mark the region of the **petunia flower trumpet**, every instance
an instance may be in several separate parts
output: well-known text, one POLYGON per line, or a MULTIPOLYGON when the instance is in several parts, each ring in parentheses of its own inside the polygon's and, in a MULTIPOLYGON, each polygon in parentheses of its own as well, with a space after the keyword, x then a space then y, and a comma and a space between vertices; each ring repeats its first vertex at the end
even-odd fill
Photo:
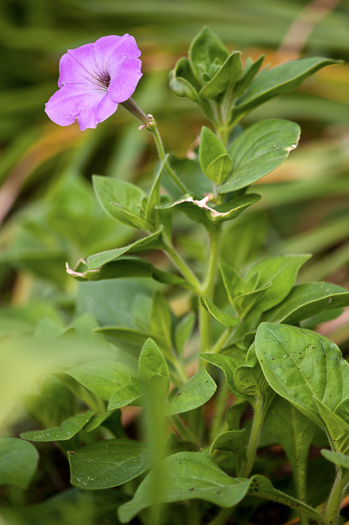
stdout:
MULTIPOLYGON (((58 82, 59 90, 54 93, 45 106, 45 111, 52 121, 61 126, 67 126, 73 124, 76 119, 82 131, 88 128, 96 128, 97 124, 107 119, 116 111, 119 103, 125 103, 125 106, 132 105, 132 101, 128 102, 135 90, 142 75, 141 68, 140 52, 134 38, 128 34, 121 36, 114 35, 102 37, 94 43, 83 45, 75 49, 68 50, 61 58, 59 66, 59 78, 58 82)), ((148 119, 143 113, 141 120, 148 119)))

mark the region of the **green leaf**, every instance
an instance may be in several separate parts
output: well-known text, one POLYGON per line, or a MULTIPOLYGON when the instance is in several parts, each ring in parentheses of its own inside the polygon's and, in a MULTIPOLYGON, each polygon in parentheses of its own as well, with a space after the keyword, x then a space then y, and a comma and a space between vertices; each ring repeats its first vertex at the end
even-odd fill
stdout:
POLYGON ((200 84, 204 84, 214 76, 214 66, 221 66, 229 56, 229 52, 217 35, 208 27, 204 27, 196 36, 191 43, 189 50, 189 60, 191 68, 197 80, 200 84))
MULTIPOLYGON (((248 352, 246 358, 246 362, 237 367, 233 375, 234 384, 239 393, 240 397, 242 395, 255 398, 256 397, 261 398, 266 393, 269 388, 269 386, 262 371, 253 349, 248 352)), ((267 396, 271 398, 271 395, 267 396)))
POLYGON ((156 344, 152 339, 148 339, 145 343, 141 351, 139 358, 138 367, 139 375, 145 378, 145 379, 149 379, 156 375, 163 377, 166 380, 164 390, 164 395, 166 395, 170 384, 170 376, 167 364, 165 359, 159 348, 156 344))
POLYGON ((258 327, 255 343, 256 353, 266 379, 275 392, 286 399, 310 419, 323 428, 324 424, 314 397, 322 402, 330 411, 334 411, 338 404, 344 399, 349 398, 349 364, 343 359, 340 351, 336 345, 320 334, 308 330, 297 328, 292 326, 268 323, 263 323, 258 327))
POLYGON ((116 389, 110 397, 108 405, 108 410, 119 409, 130 404, 139 399, 141 395, 138 389, 135 385, 131 384, 126 384, 116 389))
POLYGON ((203 126, 201 131, 199 157, 201 167, 206 176, 216 184, 219 185, 227 178, 232 168, 232 162, 230 158, 227 154, 224 145, 212 130, 204 126, 203 126))
POLYGON ((233 304, 234 299, 240 295, 247 293, 249 289, 247 285, 242 278, 234 268, 226 263, 222 263, 220 266, 220 269, 224 285, 230 302, 233 304))
POLYGON ((71 483, 75 486, 82 489, 93 490, 105 489, 117 486, 131 480, 145 472, 150 467, 150 455, 145 444, 129 440, 122 439, 118 440, 107 440, 95 443, 74 451, 68 453, 71 475, 71 483))
POLYGON ((18 487, 25 490, 29 485, 35 473, 38 463, 39 455, 35 447, 31 444, 20 439, 2 437, 0 440, 0 485, 10 485, 18 487))
POLYGON ((240 320, 238 317, 234 317, 226 313, 216 306, 214 304, 211 300, 204 296, 201 296, 201 302, 205 309, 208 310, 215 319, 225 326, 232 329, 238 324, 239 324, 240 320))
MULTIPOLYGON (((332 445, 338 453, 343 454, 349 456, 349 424, 342 419, 332 410, 322 402, 314 397, 319 413, 325 425, 328 434, 332 442, 332 445)), ((346 365, 348 363, 345 361, 346 365)))
POLYGON ((160 226, 159 230, 152 234, 142 238, 127 246, 110 250, 105 251, 92 255, 87 258, 87 265, 90 270, 96 269, 103 265, 116 259, 122 255, 128 253, 132 253, 142 251, 155 249, 159 249, 163 246, 162 239, 163 228, 164 227, 160 226))
POLYGON ((164 159, 161 162, 156 173, 147 204, 145 212, 145 221, 156 229, 159 227, 158 222, 156 207, 160 204, 160 196, 161 180, 164 168, 168 160, 168 155, 165 155, 164 159))
POLYGON ((21 437, 29 441, 40 442, 63 441, 69 440, 79 432, 88 422, 92 417, 94 413, 90 410, 85 412, 71 417, 62 422, 61 427, 51 428, 41 430, 25 432, 21 434, 21 437))
POLYGON ((214 99, 223 93, 229 88, 232 88, 240 80, 242 73, 242 65, 239 51, 235 51, 228 57, 212 79, 207 82, 202 88, 199 93, 203 98, 210 99, 214 99))
POLYGON ((326 449, 322 449, 321 452, 322 456, 326 458, 327 460, 336 465, 346 469, 349 469, 349 456, 335 452, 326 449))
POLYGON ((274 97, 297 89, 304 80, 320 69, 328 65, 339 63, 338 61, 319 57, 313 57, 309 58, 304 58, 287 62, 271 69, 265 69, 252 81, 248 90, 237 100, 235 109, 232 116, 232 121, 240 116, 245 115, 260 105, 274 97))
POLYGON ((128 367, 120 363, 113 361, 102 360, 82 364, 68 370, 66 373, 75 379, 85 387, 106 400, 108 400, 118 386, 121 386, 128 383, 131 376, 134 375, 133 371, 128 367))
POLYGON ((217 449, 232 452, 236 454, 244 460, 246 456, 245 444, 246 438, 245 434, 247 429, 243 429, 241 430, 233 430, 227 431, 221 434, 215 439, 210 448, 210 454, 217 449))
POLYGON ((240 366, 245 360, 245 354, 242 358, 240 354, 236 356, 231 356, 220 354, 205 353, 197 355, 202 358, 206 361, 222 369, 226 377, 227 384, 232 393, 239 397, 246 399, 248 399, 248 396, 240 393, 235 384, 234 379, 234 373, 238 366, 240 366))
POLYGON ((272 282, 267 282, 260 287, 251 291, 238 296, 233 300, 233 306, 235 310, 239 313, 240 317, 245 317, 257 303, 257 308, 259 303, 263 298, 265 294, 272 285, 272 282))
POLYGON ((128 341, 134 343, 138 344, 143 345, 148 338, 152 337, 152 334, 131 328, 114 326, 107 326, 96 329, 96 332, 101 333, 108 337, 112 339, 128 341))
POLYGON ((201 368, 176 394, 171 400, 168 407, 168 414, 171 415, 187 412, 201 406, 209 400, 214 394, 217 388, 215 383, 205 368, 201 368))
POLYGON ((243 94, 243 93, 249 86, 251 82, 255 76, 258 72, 263 62, 265 55, 261 55, 254 63, 251 58, 249 62, 247 58, 246 63, 241 80, 236 84, 234 92, 235 96, 238 97, 243 94))
POLYGON ((181 318, 177 325, 175 329, 175 334, 174 336, 175 340, 175 344, 177 352, 181 355, 183 354, 183 350, 186 343, 190 337, 193 331, 196 319, 194 312, 190 312, 181 318))
POLYGON ((266 429, 270 431, 283 448, 292 467, 294 481, 296 488, 296 495, 301 499, 305 499, 304 489, 307 485, 306 480, 306 473, 309 448, 317 428, 315 424, 298 410, 290 403, 280 396, 275 396, 265 418, 264 424, 266 429))
POLYGON ((168 303, 165 298, 162 292, 156 291, 153 296, 153 300, 150 319, 150 328, 151 332, 157 339, 162 341, 169 350, 172 346, 171 330, 172 332, 171 312, 169 308, 168 303))
POLYGON ((170 74, 170 80, 169 85, 174 94, 180 97, 186 97, 196 103, 200 104, 200 99, 198 93, 200 86, 198 81, 192 71, 188 59, 182 56, 177 62, 174 69, 170 74))
POLYGON ((331 309, 334 309, 345 306, 349 306, 349 292, 345 288, 331 283, 321 282, 316 282, 312 283, 308 283, 295 286, 283 302, 267 312, 263 314, 263 320, 280 323, 295 324, 303 320, 331 309))
MULTIPOLYGON (((165 490, 159 503, 167 503, 197 499, 201 499, 223 507, 232 507, 244 498, 250 485, 250 480, 231 478, 220 469, 209 456, 204 453, 192 452, 180 452, 167 457, 163 463, 163 468, 166 473, 165 482, 165 490)), ((120 507, 118 511, 118 517, 122 523, 127 523, 142 510, 146 508, 151 504, 155 473, 151 472, 139 486, 132 500, 120 507)))
POLYGON ((287 120, 275 119, 269 119, 257 123, 251 126, 236 139, 229 148, 228 153, 232 159, 233 163, 233 169, 228 179, 219 189, 219 193, 225 193, 245 187, 258 180, 268 174, 280 165, 288 156, 290 152, 297 147, 300 134, 300 127, 296 124, 287 120))
POLYGON ((272 282, 272 286, 267 289, 254 308, 253 313, 260 313, 273 307, 281 302, 290 292, 295 282, 299 269, 312 256, 308 254, 302 255, 293 255, 269 259, 262 261, 251 268, 245 276, 245 280, 248 281, 258 274, 257 286, 260 287, 272 282))
POLYGON ((140 215, 142 208, 142 202, 146 199, 146 195, 143 190, 133 184, 110 177, 96 176, 93 176, 93 185, 98 201, 105 212, 112 218, 128 226, 134 227, 138 229, 147 229, 147 223, 140 215))
POLYGON ((335 409, 335 411, 336 415, 337 415, 347 423, 349 424, 349 398, 347 398, 340 402, 335 409))
POLYGON ((112 411, 107 412, 107 411, 100 414, 97 414, 93 416, 84 428, 85 433, 86 432, 91 432, 103 424, 109 417, 113 415, 112 411))

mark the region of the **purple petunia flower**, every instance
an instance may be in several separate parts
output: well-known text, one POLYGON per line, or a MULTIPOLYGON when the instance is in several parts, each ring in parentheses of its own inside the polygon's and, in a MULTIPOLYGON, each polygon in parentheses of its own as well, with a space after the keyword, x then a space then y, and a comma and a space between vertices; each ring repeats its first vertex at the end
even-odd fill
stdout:
POLYGON ((131 97, 142 75, 140 53, 135 40, 132 36, 126 34, 122 36, 113 35, 100 38, 93 44, 88 44, 67 51, 60 60, 58 85, 60 89, 49 99, 45 106, 45 111, 52 121, 61 126, 71 125, 77 119, 79 126, 82 131, 88 128, 96 128, 97 124, 105 120, 115 112, 119 103, 125 102, 131 97))

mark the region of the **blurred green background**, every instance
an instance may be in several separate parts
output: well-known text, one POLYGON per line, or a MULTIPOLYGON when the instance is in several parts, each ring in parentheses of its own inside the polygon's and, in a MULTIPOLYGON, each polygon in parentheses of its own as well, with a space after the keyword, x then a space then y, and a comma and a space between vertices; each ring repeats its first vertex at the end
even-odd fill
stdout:
MULTIPOLYGON (((134 97, 143 110, 156 116, 168 151, 183 157, 194 143, 205 120, 197 108, 188 101, 174 97, 168 90, 168 73, 179 57, 186 54, 190 41, 203 25, 209 24, 231 49, 241 49, 243 59, 266 53, 266 63, 274 64, 297 57, 321 55, 347 61, 349 54, 349 0, 264 0, 131 0, 2 0, 0 7, 1 74, 0 118, 0 337, 7 337, 14 333, 30 333, 43 317, 66 321, 75 311, 76 284, 65 272, 65 261, 73 266, 79 258, 99 250, 117 246, 132 239, 133 231, 113 223, 100 209, 91 190, 91 174, 96 173, 134 181, 148 188, 156 161, 155 149, 147 133, 138 131, 138 124, 122 109, 95 130, 80 132, 77 125, 61 128, 50 122, 44 112, 44 104, 57 88, 59 58, 66 50, 93 41, 104 35, 129 33, 135 36, 142 53, 144 75, 134 97)), ((245 215, 234 224, 239 242, 233 255, 224 244, 225 258, 244 266, 262 254, 312 252, 314 256, 304 269, 300 280, 327 280, 349 286, 349 235, 349 65, 328 67, 307 81, 298 92, 265 104, 249 118, 250 122, 266 117, 286 118, 298 122, 302 128, 301 143, 285 164, 258 185, 263 198, 256 211, 245 215)), ((200 230, 187 231, 187 223, 176 225, 177 241, 189 259, 194 252, 204 257, 200 230), (189 234, 190 242, 182 237, 189 234)), ((349 324, 344 314, 334 322, 319 328, 345 349, 349 349, 349 324)))

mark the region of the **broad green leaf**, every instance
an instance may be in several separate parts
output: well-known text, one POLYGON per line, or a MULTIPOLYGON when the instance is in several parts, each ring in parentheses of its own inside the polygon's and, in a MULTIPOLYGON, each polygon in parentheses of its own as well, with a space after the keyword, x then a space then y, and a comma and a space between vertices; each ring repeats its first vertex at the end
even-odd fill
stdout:
POLYGON ((145 472, 150 467, 150 455, 145 444, 135 441, 122 439, 118 440, 107 440, 95 443, 74 451, 68 453, 71 475, 71 483, 78 488, 92 490, 99 490, 118 486, 126 482, 131 480, 145 472))
POLYGON ((201 302, 207 311, 208 310, 215 319, 225 326, 232 329, 238 324, 239 324, 240 320, 238 317, 234 317, 230 315, 223 311, 215 305, 211 300, 204 296, 201 296, 201 302))
POLYGON ((39 455, 36 449, 32 444, 17 438, 10 438, 2 437, 0 440, 0 485, 10 485, 18 487, 25 490, 29 485, 35 473, 38 462, 39 455))
POLYGON ((167 364, 163 355, 159 348, 156 344, 152 339, 148 339, 145 343, 141 351, 139 358, 138 369, 140 376, 146 378, 144 379, 149 379, 155 375, 162 376, 166 381, 164 391, 165 389, 164 395, 166 395, 170 384, 170 376, 167 364))
POLYGON ((158 231, 139 240, 127 246, 110 250, 105 251, 92 255, 87 258, 87 265, 90 270, 96 269, 105 264, 115 260, 122 255, 128 253, 132 253, 146 250, 159 249, 163 246, 162 239, 163 228, 161 225, 158 231))
POLYGON ((186 383, 182 387, 171 400, 168 406, 168 414, 173 415, 189 411, 201 406, 209 400, 214 394, 217 388, 215 383, 204 367, 202 368, 186 383))
POLYGON ((338 404, 344 399, 349 398, 349 364, 343 359, 340 351, 336 345, 320 334, 308 330, 297 328, 292 326, 268 323, 263 323, 258 327, 255 344, 256 353, 265 377, 274 391, 286 399, 310 419, 323 428, 324 424, 314 397, 322 402, 330 411, 334 411, 338 404))
MULTIPOLYGON (((200 165, 199 156, 197 155, 193 158, 179 158, 171 154, 169 158, 169 163, 171 166, 188 189, 188 193, 194 198, 199 200, 204 198, 206 194, 214 193, 214 185, 203 173, 200 165)), ((183 194, 179 192, 177 196, 173 197, 177 200, 181 200, 183 194)))
POLYGON ((152 334, 159 340, 163 341, 167 348, 171 349, 172 345, 171 334, 172 329, 171 314, 168 304, 162 292, 156 291, 153 296, 153 300, 150 319, 150 329, 152 334))
POLYGON ((314 315, 333 309, 345 306, 349 306, 349 292, 345 288, 331 283, 320 282, 301 284, 294 287, 284 301, 269 311, 263 314, 263 320, 280 323, 295 324, 314 315))
POLYGON ((324 423, 327 432, 332 442, 332 445, 338 453, 343 454, 349 456, 349 425, 332 410, 322 402, 315 398, 314 397, 320 416, 324 423))
POLYGON ((242 397, 248 400, 248 396, 240 393, 236 387, 234 380, 234 373, 238 366, 240 366, 245 360, 245 355, 237 354, 235 357, 221 354, 203 353, 198 355, 206 361, 220 368, 224 373, 226 377, 227 384, 232 393, 239 397, 242 397))
POLYGON ((189 60, 191 68, 198 82, 202 85, 212 78, 218 69, 225 61, 229 57, 229 52, 217 35, 208 27, 204 27, 194 38, 189 49, 189 60))
POLYGON ((120 409, 121 408, 128 405, 133 402, 139 399, 141 395, 138 389, 132 384, 126 384, 116 389, 110 397, 108 405, 108 410, 120 409))
POLYGON ((146 194, 137 186, 111 177, 95 176, 93 178, 93 185, 98 201, 105 212, 112 218, 128 226, 135 227, 141 229, 147 229, 147 223, 140 215, 142 208, 142 203, 146 198, 146 194))
POLYGON ((68 370, 66 373, 75 379, 85 387, 106 400, 108 400, 118 386, 121 386, 128 383, 130 377, 134 374, 132 370, 126 366, 114 361, 101 360, 82 364, 68 370))
POLYGON ((254 63, 251 58, 248 62, 248 59, 247 59, 241 80, 236 84, 234 92, 235 96, 238 97, 243 94, 243 93, 249 86, 251 82, 255 76, 258 72, 263 62, 265 55, 261 55, 254 63))
POLYGON ((90 420, 84 428, 84 431, 89 432, 90 432, 94 430, 104 423, 109 417, 113 415, 113 411, 107 411, 100 414, 97 414, 90 419, 90 420))
POLYGON ((149 261, 138 257, 121 257, 113 261, 109 262, 98 268, 91 270, 87 269, 87 266, 81 263, 75 270, 70 269, 68 265, 65 267, 68 274, 77 280, 82 282, 87 281, 96 281, 110 279, 123 278, 148 277, 165 284, 178 284, 186 287, 187 284, 185 280, 171 273, 159 270, 149 261))
POLYGON ((275 119, 270 119, 259 122, 251 126, 236 139, 229 148, 228 153, 232 159, 233 163, 233 169, 228 179, 219 189, 219 193, 225 193, 245 187, 258 180, 268 174, 280 165, 288 156, 290 152, 297 147, 300 134, 300 127, 296 124, 287 120, 275 119))
POLYGON ((213 181, 217 185, 222 184, 227 178, 232 170, 233 164, 232 160, 228 154, 224 153, 213 160, 208 166, 206 170, 206 174, 209 179, 213 181))
POLYGON ((159 227, 157 213, 156 208, 160 203, 160 196, 161 180, 164 168, 168 160, 168 155, 165 155, 159 166, 155 175, 154 181, 151 189, 145 212, 145 221, 156 229, 159 227))
POLYGON ((176 327, 174 336, 175 340, 175 344, 177 352, 182 355, 184 346, 192 334, 194 328, 196 317, 194 312, 190 312, 181 318, 176 327))
POLYGON ((199 92, 200 96, 207 99, 213 99, 224 93, 228 88, 232 88, 240 80, 242 73, 242 65, 239 51, 235 51, 228 57, 212 79, 206 83, 199 92))
POLYGON ((304 58, 287 62, 271 69, 264 69, 251 83, 247 91, 237 100, 235 110, 232 116, 233 121, 240 116, 248 113, 256 107, 260 105, 274 97, 297 89, 304 80, 320 69, 326 66, 338 63, 338 61, 320 57, 312 57, 310 58, 304 58))
POLYGON ((257 286, 260 287, 268 283, 273 283, 265 292, 254 308, 254 313, 260 313, 273 307, 281 302, 290 292, 296 280, 299 269, 311 256, 307 254, 303 255, 295 255, 273 258, 262 261, 251 268, 245 276, 245 280, 249 281, 254 275, 258 274, 257 286))
POLYGON ((219 435, 212 444, 210 448, 210 454, 217 449, 232 452, 236 454, 241 458, 245 458, 246 452, 245 448, 246 436, 245 438, 246 428, 241 430, 233 430, 227 431, 219 435))
MULTIPOLYGON (((242 479, 233 479, 223 472, 207 454, 195 452, 181 452, 167 457, 163 463, 163 469, 166 474, 163 479, 156 481, 165 485, 161 503, 167 503, 197 499, 201 499, 223 507, 232 507, 244 498, 250 485, 250 480, 242 479)), ((120 507, 118 511, 118 517, 122 523, 127 523, 142 510, 150 505, 154 480, 154 472, 151 472, 139 486, 132 500, 120 507)))
POLYGON ((265 418, 264 424, 268 431, 272 433, 278 442, 283 448, 291 465, 293 472, 293 477, 296 489, 296 495, 301 499, 305 498, 304 491, 307 485, 306 480, 306 473, 309 449, 317 427, 310 419, 305 416, 290 403, 285 399, 279 396, 275 396, 265 418))
POLYGON ((337 415, 347 423, 349 424, 349 398, 347 398, 340 402, 335 409, 335 411, 336 415, 337 415))
POLYGON ((89 421, 93 415, 93 411, 89 410, 85 412, 71 417, 62 422, 61 426, 54 428, 49 428, 42 430, 23 432, 20 437, 29 441, 40 442, 63 441, 69 440, 79 432, 89 421))
MULTIPOLYGON (((216 184, 219 184, 223 181, 218 182, 215 173, 210 173, 214 176, 212 178, 208 171, 209 166, 217 159, 222 156, 226 155, 226 151, 224 145, 214 132, 210 129, 204 126, 203 126, 201 131, 200 142, 199 156, 200 162, 201 167, 206 176, 216 184)), ((232 167, 232 163, 228 172, 226 176, 230 173, 232 167)))
MULTIPOLYGON (((233 375, 233 378, 236 389, 242 394, 249 397, 256 397, 261 398, 266 393, 269 388, 269 386, 262 371, 253 349, 248 352, 246 359, 246 362, 237 367, 233 375)), ((271 391, 267 397, 271 397, 271 391)))
POLYGON ((349 456, 335 452, 326 449, 322 449, 321 453, 327 460, 336 465, 346 469, 349 469, 349 456))
POLYGON ((196 103, 200 104, 200 99, 198 93, 200 89, 200 85, 198 81, 192 71, 188 59, 182 56, 177 62, 174 69, 170 74, 170 80, 169 85, 174 94, 180 97, 186 97, 196 103))

